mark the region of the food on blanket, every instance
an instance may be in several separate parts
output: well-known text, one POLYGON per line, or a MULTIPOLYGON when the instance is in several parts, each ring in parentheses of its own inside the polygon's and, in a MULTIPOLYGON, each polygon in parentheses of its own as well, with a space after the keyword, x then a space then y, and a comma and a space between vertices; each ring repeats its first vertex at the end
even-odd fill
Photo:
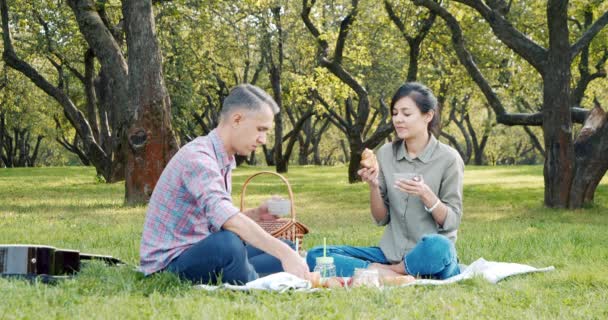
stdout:
POLYGON ((354 275, 352 279, 352 287, 358 287, 362 286, 373 287, 380 287, 380 279, 378 270, 374 269, 355 269, 354 275))
POLYGON ((410 275, 406 275, 402 276, 383 276, 382 279, 382 284, 385 286, 401 286, 412 282, 416 280, 414 277, 410 275))
POLYGON ((369 169, 374 168, 377 166, 377 162, 376 157, 373 152, 373 151, 367 148, 366 147, 364 151, 363 151, 361 156, 362 158, 360 162, 360 165, 365 168, 369 169))
POLYGON ((331 277, 329 278, 328 278, 324 281, 323 286, 326 288, 340 288, 344 287, 346 283, 342 277, 331 277))
POLYGON ((321 277, 320 272, 311 272, 311 283, 313 288, 319 288, 323 287, 321 281, 321 277))

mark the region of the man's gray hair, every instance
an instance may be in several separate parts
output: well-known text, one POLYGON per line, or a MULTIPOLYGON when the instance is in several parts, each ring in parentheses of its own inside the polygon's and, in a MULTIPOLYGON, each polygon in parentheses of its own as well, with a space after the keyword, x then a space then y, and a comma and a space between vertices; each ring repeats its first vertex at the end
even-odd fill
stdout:
POLYGON ((272 110, 273 114, 277 114, 280 111, 278 106, 272 97, 263 90, 256 86, 249 84, 241 84, 231 89, 229 95, 224 99, 220 115, 222 119, 237 109, 243 109, 254 112, 262 110, 262 106, 267 106, 272 110))

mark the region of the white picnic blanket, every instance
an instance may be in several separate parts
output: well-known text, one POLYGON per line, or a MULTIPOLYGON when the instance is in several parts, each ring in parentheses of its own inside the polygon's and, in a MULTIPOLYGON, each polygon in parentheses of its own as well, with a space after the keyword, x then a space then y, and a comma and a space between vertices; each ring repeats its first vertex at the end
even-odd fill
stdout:
POLYGON ((515 263, 499 262, 487 261, 482 258, 480 258, 462 270, 460 274, 443 280, 419 279, 407 285, 438 285, 449 284, 472 278, 478 276, 482 277, 489 282, 494 284, 510 276, 521 274, 536 272, 544 272, 551 271, 555 269, 553 266, 542 268, 537 268, 527 265, 515 263))
POLYGON ((254 290, 262 290, 282 292, 289 290, 304 291, 314 291, 319 290, 312 288, 311 282, 300 278, 289 273, 281 272, 262 277, 249 282, 244 285, 239 285, 223 284, 219 286, 207 285, 196 285, 195 288, 211 291, 221 288, 233 290, 245 291, 254 290))
MULTIPOLYGON (((494 284, 510 276, 521 274, 536 272, 545 272, 555 270, 553 266, 542 268, 537 268, 527 265, 514 263, 486 261, 484 258, 480 258, 471 264, 465 267, 460 274, 444 280, 419 279, 403 286, 422 285, 441 285, 453 283, 479 276, 494 284)), ((196 285, 195 288, 210 291, 216 290, 221 288, 225 289, 246 291, 253 290, 263 290, 280 292, 284 292, 288 290, 302 291, 311 292, 319 289, 313 289, 310 282, 285 272, 281 272, 257 279, 244 285, 236 285, 224 284, 219 286, 203 285, 196 285)))

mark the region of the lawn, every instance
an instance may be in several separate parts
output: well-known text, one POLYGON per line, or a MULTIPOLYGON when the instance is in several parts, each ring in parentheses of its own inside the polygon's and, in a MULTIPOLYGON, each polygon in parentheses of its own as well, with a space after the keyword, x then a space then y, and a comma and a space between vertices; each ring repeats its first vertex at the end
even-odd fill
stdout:
MULTIPOLYGON (((368 288, 288 294, 197 291, 170 274, 161 274, 146 278, 135 272, 145 207, 123 207, 124 184, 105 184, 96 182, 93 169, 80 167, 53 168, 0 169, 0 244, 15 243, 43 244, 118 257, 132 265, 119 267, 108 267, 100 263, 89 263, 76 278, 51 285, 15 280, 0 279, 0 319, 99 318, 103 319, 148 318, 241 319, 245 318, 300 319, 336 318, 341 319, 448 318, 504 318, 508 319, 551 318, 608 318, 608 177, 599 185, 594 207, 578 211, 550 210, 543 207, 542 166, 522 166, 518 167, 467 167, 465 175, 464 214, 456 246, 462 263, 469 263, 482 256, 487 260, 524 263, 539 267, 554 265, 557 271, 513 277, 493 286, 482 279, 472 279, 453 285, 437 287, 408 287, 382 291, 368 288)), ((383 229, 372 224, 368 209, 368 188, 362 184, 351 185, 347 183, 346 167, 292 167, 287 175, 294 192, 298 218, 312 229, 304 243, 306 249, 321 243, 325 236, 330 244, 376 245, 383 229)), ((261 176, 252 181, 247 190, 246 206, 254 206, 269 194, 286 194, 286 188, 275 176, 261 176)), ((246 178, 255 172, 266 168, 237 168, 234 173, 234 203, 239 204, 241 187, 246 178)))

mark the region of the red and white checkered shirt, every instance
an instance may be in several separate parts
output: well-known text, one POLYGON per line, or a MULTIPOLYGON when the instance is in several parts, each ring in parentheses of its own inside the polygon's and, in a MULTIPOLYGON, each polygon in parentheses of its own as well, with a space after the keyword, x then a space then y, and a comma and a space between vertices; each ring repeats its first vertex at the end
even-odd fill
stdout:
POLYGON ((224 223, 240 211, 232 204, 231 193, 231 171, 236 165, 234 156, 229 156, 216 131, 212 130, 207 136, 199 137, 182 147, 168 163, 157 183, 150 200, 145 220, 140 249, 140 260, 141 270, 148 275, 163 269, 174 259, 191 246, 215 232, 219 231, 224 223))

